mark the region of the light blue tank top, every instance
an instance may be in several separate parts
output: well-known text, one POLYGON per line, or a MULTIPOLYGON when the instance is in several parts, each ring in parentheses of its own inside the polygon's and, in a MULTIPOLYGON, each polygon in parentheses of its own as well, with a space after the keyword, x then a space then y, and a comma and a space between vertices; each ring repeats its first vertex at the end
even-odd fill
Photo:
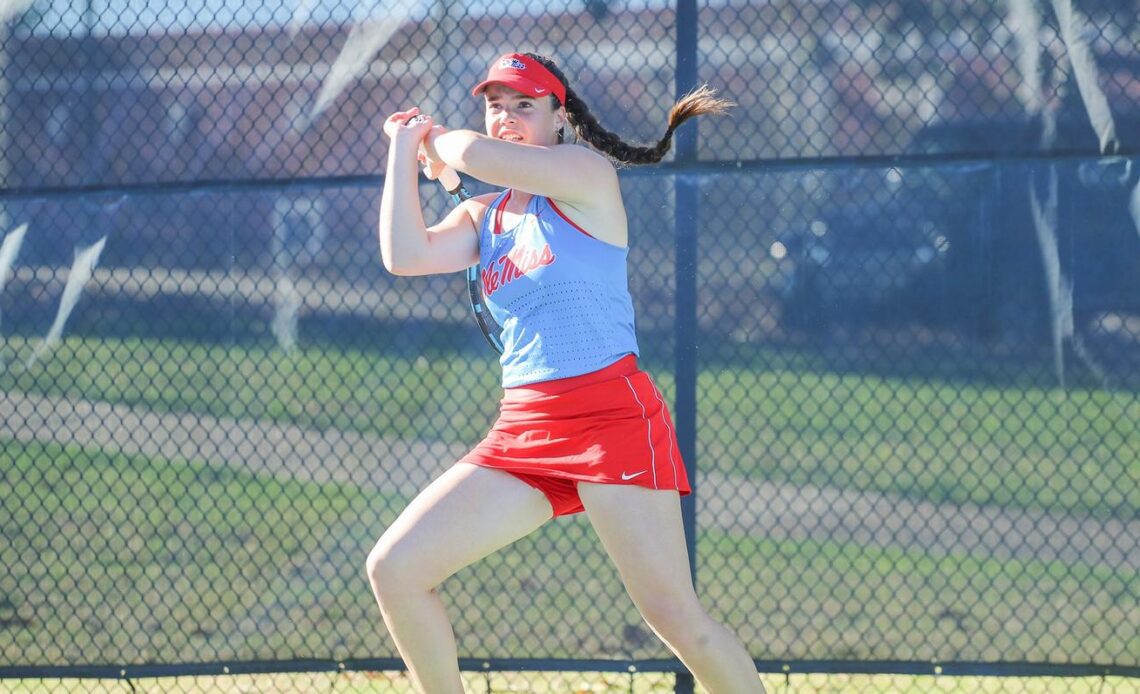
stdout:
POLYGON ((506 191, 498 196, 485 215, 480 230, 480 272, 488 311, 502 328, 502 386, 513 387, 590 373, 610 365, 629 354, 638 354, 626 268, 628 250, 596 239, 575 225, 546 197, 532 196, 522 221, 512 229, 502 229, 501 210, 512 192, 506 191))

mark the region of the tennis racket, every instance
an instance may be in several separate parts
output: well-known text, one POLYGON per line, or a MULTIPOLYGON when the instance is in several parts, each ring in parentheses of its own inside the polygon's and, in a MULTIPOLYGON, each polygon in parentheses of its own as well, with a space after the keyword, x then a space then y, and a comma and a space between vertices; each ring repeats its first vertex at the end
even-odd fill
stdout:
MULTIPOLYGON (((496 353, 502 354, 503 348, 499 335, 500 329, 491 316, 485 304, 481 283, 478 263, 467 268, 466 273, 468 296, 472 312, 487 342, 496 353)), ((465 188, 459 175, 452 168, 445 168, 440 174, 437 179, 449 194, 454 204, 458 205, 472 196, 465 188)))

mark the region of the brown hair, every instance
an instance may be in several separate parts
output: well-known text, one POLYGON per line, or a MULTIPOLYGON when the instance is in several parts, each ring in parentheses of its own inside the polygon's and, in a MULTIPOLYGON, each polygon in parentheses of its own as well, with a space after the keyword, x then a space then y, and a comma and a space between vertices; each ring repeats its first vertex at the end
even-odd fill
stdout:
MULTIPOLYGON (((570 86, 564 74, 552 60, 544 56, 532 53, 525 53, 528 57, 542 64, 566 87, 566 101, 565 106, 569 123, 578 137, 618 163, 634 165, 659 162, 670 149, 674 131, 687 120, 696 116, 708 114, 722 115, 736 104, 728 100, 717 97, 715 90, 706 85, 698 87, 677 101, 670 110, 667 131, 656 144, 647 146, 633 145, 626 142, 619 136, 603 127, 584 102, 570 86)), ((564 139, 560 131, 559 142, 564 139)), ((551 96, 555 103, 558 98, 551 96)))

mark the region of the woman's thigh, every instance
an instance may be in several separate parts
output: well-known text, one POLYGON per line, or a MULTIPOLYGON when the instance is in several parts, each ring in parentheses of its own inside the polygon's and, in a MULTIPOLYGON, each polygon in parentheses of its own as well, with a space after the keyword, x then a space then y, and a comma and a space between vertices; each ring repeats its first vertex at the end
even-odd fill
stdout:
POLYGON ((388 572, 398 571, 401 576, 414 576, 417 582, 434 587, 459 570, 529 534, 546 522, 552 515, 551 505, 540 491, 506 472, 460 463, 449 469, 416 496, 377 542, 370 559, 371 564, 384 566, 388 572))
POLYGON ((679 495, 676 491, 648 489, 636 486, 580 483, 578 490, 587 514, 607 553, 615 564, 630 596, 643 612, 665 604, 675 609, 697 608, 680 508, 679 495))

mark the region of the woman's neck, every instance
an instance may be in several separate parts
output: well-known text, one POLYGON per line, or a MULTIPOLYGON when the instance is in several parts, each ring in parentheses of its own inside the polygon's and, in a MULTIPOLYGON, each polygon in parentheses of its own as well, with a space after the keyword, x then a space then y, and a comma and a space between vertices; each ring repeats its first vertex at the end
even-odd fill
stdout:
POLYGON ((506 211, 514 213, 521 213, 525 211, 533 197, 533 194, 515 189, 510 189, 509 193, 509 197, 504 206, 506 211))

